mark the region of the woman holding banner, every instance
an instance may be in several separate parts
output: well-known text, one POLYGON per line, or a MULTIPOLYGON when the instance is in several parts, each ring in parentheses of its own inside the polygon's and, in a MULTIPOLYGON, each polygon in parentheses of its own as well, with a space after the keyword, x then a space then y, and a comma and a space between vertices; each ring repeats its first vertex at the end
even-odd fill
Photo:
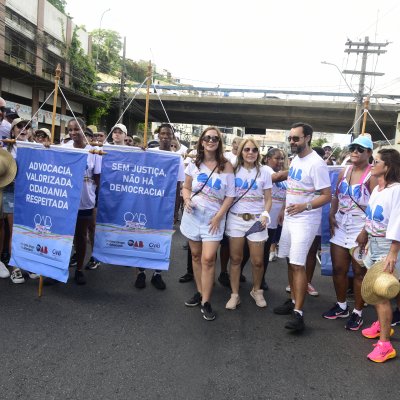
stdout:
POLYGON ((337 300, 334 306, 323 314, 323 318, 330 319, 346 318, 350 315, 346 299, 348 284, 347 274, 352 263, 354 274, 354 290, 355 302, 353 311, 345 326, 346 329, 354 331, 359 329, 363 325, 362 312, 364 302, 361 296, 361 286, 364 274, 363 267, 350 255, 350 250, 357 246, 356 239, 365 224, 365 212, 371 192, 376 185, 376 179, 371 176, 371 167, 369 161, 373 148, 373 142, 366 136, 359 136, 349 145, 351 165, 347 166, 339 175, 336 190, 331 202, 330 219, 331 235, 331 253, 333 269, 333 279, 337 300))
POLYGON ((222 135, 217 127, 208 127, 202 133, 197 144, 197 153, 194 162, 190 162, 185 171, 186 176, 183 188, 184 211, 180 228, 183 235, 189 239, 189 244, 192 254, 194 276, 196 281, 197 291, 193 297, 185 302, 186 306, 193 307, 201 304, 201 310, 204 319, 210 321, 214 320, 216 316, 210 304, 210 299, 215 278, 215 266, 216 254, 224 231, 226 214, 235 196, 235 192, 233 168, 223 155, 222 135))
POLYGON ((271 220, 269 213, 272 203, 271 190, 272 186, 271 173, 265 168, 260 166, 260 158, 259 147, 253 138, 242 140, 239 146, 235 174, 236 199, 228 214, 226 228, 226 234, 229 238, 230 256, 230 280, 232 291, 230 299, 225 308, 233 310, 241 303, 238 295, 241 270, 240 266, 243 258, 243 250, 246 239, 249 247, 250 258, 253 266, 253 287, 250 294, 258 307, 267 307, 261 286, 264 273, 264 243, 268 238, 268 232, 267 227, 271 220))
MULTIPOLYGON (((84 177, 84 182, 82 190, 74 237, 74 246, 76 253, 77 264, 74 279, 77 284, 81 285, 86 283, 86 279, 82 271, 86 253, 87 243, 87 239, 89 235, 89 228, 92 223, 94 216, 93 211, 95 207, 96 196, 95 189, 99 186, 101 169, 101 156, 88 152, 87 165, 84 177)), ((79 118, 69 120, 67 125, 68 133, 71 139, 72 147, 90 150, 92 146, 88 144, 87 140, 84 134, 86 126, 83 120, 79 118)), ((70 143, 63 146, 71 147, 70 143)))

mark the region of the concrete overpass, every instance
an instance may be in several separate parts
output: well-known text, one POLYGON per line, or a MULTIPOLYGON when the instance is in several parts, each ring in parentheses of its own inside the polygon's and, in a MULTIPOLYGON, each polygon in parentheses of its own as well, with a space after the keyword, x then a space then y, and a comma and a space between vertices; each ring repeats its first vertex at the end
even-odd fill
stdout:
MULTIPOLYGON (((263 98, 233 97, 211 95, 175 94, 160 94, 160 96, 171 122, 226 126, 241 126, 252 129, 287 129, 292 123, 300 121, 310 123, 316 132, 323 132, 346 133, 353 124, 356 105, 355 101, 344 99, 340 101, 302 100, 284 99, 267 97, 263 98)), ((370 105, 370 112, 388 138, 394 138, 397 118, 400 105, 381 103, 370 105)), ((166 116, 159 100, 157 94, 150 94, 150 111, 149 120, 154 121, 167 121, 166 116)), ((145 94, 141 93, 136 96, 130 108, 134 120, 142 122, 144 118, 145 102, 145 94)), ((374 141, 383 139, 379 130, 368 116, 366 131, 372 133, 374 141)))

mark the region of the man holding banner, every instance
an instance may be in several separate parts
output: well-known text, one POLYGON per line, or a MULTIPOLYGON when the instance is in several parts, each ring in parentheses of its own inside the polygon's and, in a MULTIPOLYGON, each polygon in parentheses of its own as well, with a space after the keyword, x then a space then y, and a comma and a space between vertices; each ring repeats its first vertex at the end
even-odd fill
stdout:
MULTIPOLYGON (((159 271, 168 269, 169 265, 171 242, 173 231, 172 227, 177 187, 178 174, 181 167, 182 160, 179 154, 169 151, 159 151, 155 149, 150 149, 146 151, 131 146, 105 145, 104 149, 106 153, 103 157, 102 174, 100 186, 94 251, 93 256, 102 262, 116 265, 134 267, 155 269, 159 271)), ((160 149, 170 150, 170 142, 173 136, 172 128, 168 125, 166 132, 166 138, 160 145, 160 149)))

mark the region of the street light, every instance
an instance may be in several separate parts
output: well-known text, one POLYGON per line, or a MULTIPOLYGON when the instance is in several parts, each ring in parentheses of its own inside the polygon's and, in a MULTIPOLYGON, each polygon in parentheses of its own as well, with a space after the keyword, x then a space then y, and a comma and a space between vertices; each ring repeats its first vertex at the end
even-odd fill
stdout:
POLYGON ((321 64, 329 65, 333 66, 337 69, 341 76, 344 81, 351 92, 357 96, 356 92, 353 90, 347 82, 342 72, 336 64, 324 61, 321 61, 321 64))
POLYGON ((101 27, 103 18, 105 14, 106 13, 112 10, 110 8, 104 11, 103 12, 100 19, 99 28, 99 34, 97 46, 96 62, 95 69, 97 74, 98 65, 99 47, 100 41, 101 27))

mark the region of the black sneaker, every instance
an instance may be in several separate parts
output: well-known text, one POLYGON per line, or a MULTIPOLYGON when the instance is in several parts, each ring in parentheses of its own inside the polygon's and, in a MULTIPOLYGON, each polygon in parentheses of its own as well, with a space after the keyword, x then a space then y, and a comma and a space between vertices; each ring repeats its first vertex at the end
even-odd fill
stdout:
POLYGON ((146 287, 146 277, 145 272, 139 272, 136 279, 135 283, 135 287, 139 289, 142 289, 146 287))
POLYGON ((395 308, 397 309, 393 312, 393 315, 391 325, 392 326, 400 325, 400 312, 399 308, 395 308))
POLYGON ((218 280, 222 286, 230 288, 230 281, 229 274, 226 272, 221 272, 218 278, 218 280))
POLYGON ((87 264, 85 265, 85 269, 91 270, 95 270, 96 269, 100 266, 100 262, 97 260, 92 256, 89 260, 87 264))
POLYGON ((77 266, 77 262, 76 253, 75 253, 71 256, 70 260, 69 267, 72 268, 77 266))
POLYGON ((359 330, 359 329, 363 324, 363 319, 359 315, 354 312, 353 312, 350 317, 345 326, 346 329, 354 331, 359 330))
POLYGON ((203 318, 208 321, 211 321, 215 319, 216 318, 216 314, 213 311, 210 303, 209 302, 205 302, 202 306, 201 304, 201 313, 203 314, 203 318))
POLYGON ((305 327, 303 316, 299 314, 300 313, 294 311, 290 320, 286 322, 285 327, 287 329, 297 332, 303 331, 305 327))
POLYGON ((185 274, 179 278, 179 282, 182 283, 186 283, 192 281, 193 281, 194 277, 193 274, 187 273, 185 274))
POLYGON ((86 284, 86 279, 82 271, 78 270, 75 270, 74 281, 75 279, 76 284, 81 285, 82 285, 86 284))
POLYGON ((202 297, 200 293, 198 292, 196 292, 193 296, 193 297, 186 301, 185 300, 185 305, 189 307, 193 307, 197 306, 201 304, 202 297))
POLYGON ((160 273, 154 273, 152 277, 151 282, 156 289, 160 290, 164 290, 166 289, 166 285, 162 278, 162 277, 160 273))
POLYGON ((275 314, 282 315, 288 315, 292 313, 294 309, 294 305, 292 301, 292 299, 287 299, 283 304, 279 306, 274 308, 273 311, 275 314))
POLYGON ((338 303, 334 303, 336 304, 330 309, 321 315, 325 318, 328 319, 347 318, 349 315, 349 310, 348 305, 344 311, 341 307, 340 307, 338 303))

